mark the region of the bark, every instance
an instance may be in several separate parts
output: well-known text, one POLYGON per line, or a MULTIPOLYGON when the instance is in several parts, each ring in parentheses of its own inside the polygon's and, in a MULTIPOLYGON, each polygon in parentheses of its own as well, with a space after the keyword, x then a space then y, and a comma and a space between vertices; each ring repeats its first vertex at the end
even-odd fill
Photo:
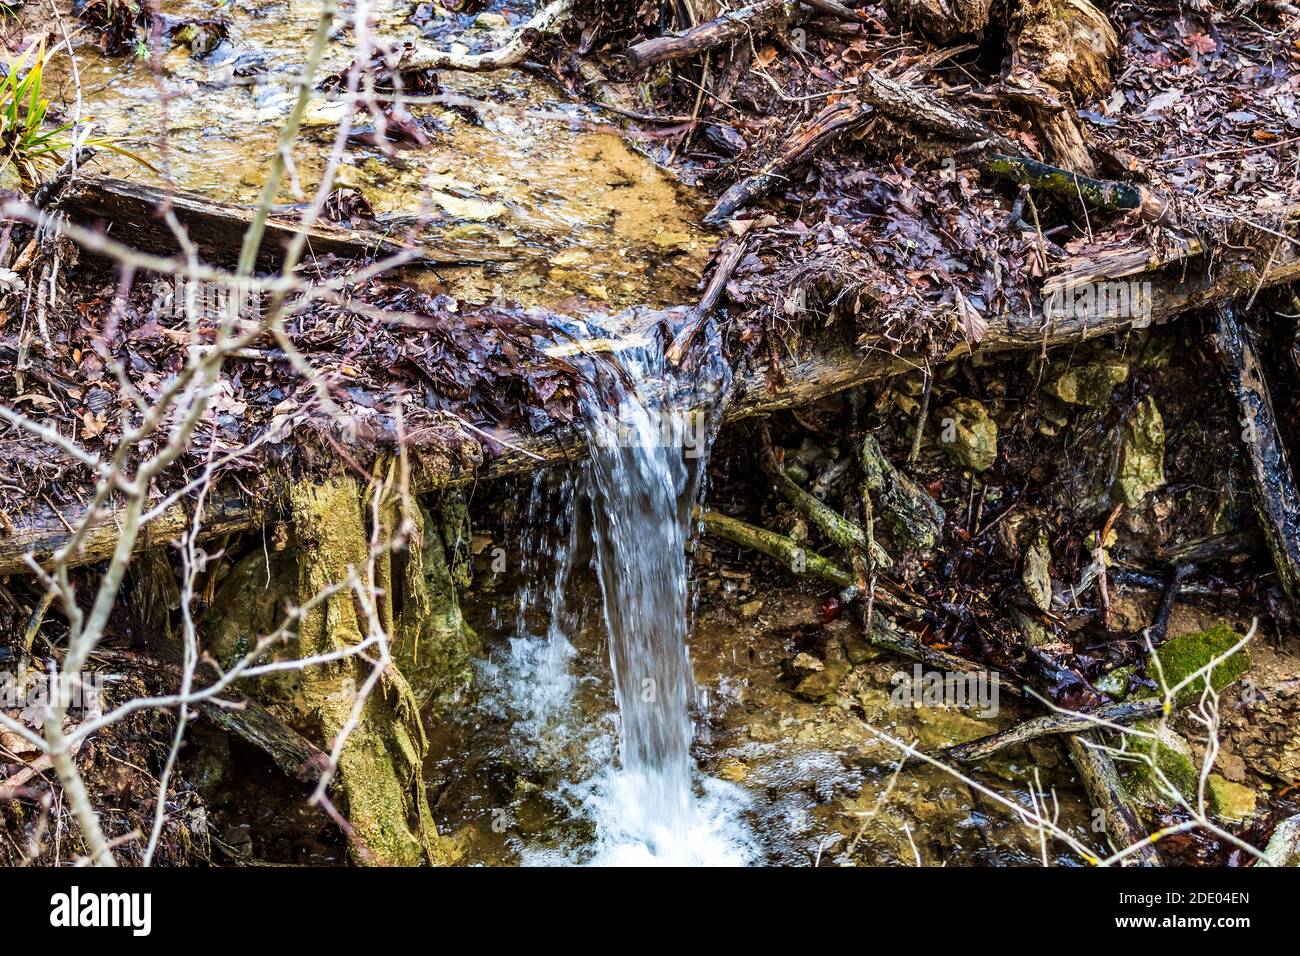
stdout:
MULTIPOLYGON (((76 222, 105 230, 116 223, 117 232, 128 226, 131 247, 159 255, 180 257, 183 251, 167 223, 161 217, 160 212, 169 206, 205 260, 215 264, 233 264, 239 257, 241 244, 255 213, 254 208, 216 202, 196 194, 172 191, 107 177, 80 177, 60 208, 76 222)), ((405 254, 417 262, 448 266, 477 264, 489 261, 509 261, 507 256, 479 251, 463 255, 405 242, 383 229, 348 229, 319 222, 307 231, 312 254, 362 259, 405 254)), ((272 218, 268 221, 256 264, 260 269, 277 267, 293 237, 303 231, 301 224, 289 220, 272 218)))
POLYGON ((1278 431, 1278 423, 1253 334, 1240 323, 1231 305, 1218 308, 1214 338, 1230 389, 1238 402, 1243 426, 1241 436, 1248 462, 1256 511, 1283 590, 1293 610, 1300 611, 1300 496, 1284 444, 1278 431))
POLYGON ((642 41, 629 48, 626 55, 630 68, 640 71, 657 64, 686 58, 761 32, 786 28, 794 14, 795 5, 787 0, 760 0, 755 4, 735 10, 715 19, 690 28, 675 36, 664 36, 642 41))
MULTIPOLYGON (((1094 734, 1067 736, 1066 742, 1067 749, 1094 808, 1101 811, 1108 836, 1114 849, 1118 851, 1145 841, 1147 836, 1123 791, 1114 763, 1109 755, 1089 744, 1097 742, 1094 734)), ((1131 866, 1160 866, 1161 862, 1154 846, 1147 844, 1124 859, 1123 864, 1131 866)))

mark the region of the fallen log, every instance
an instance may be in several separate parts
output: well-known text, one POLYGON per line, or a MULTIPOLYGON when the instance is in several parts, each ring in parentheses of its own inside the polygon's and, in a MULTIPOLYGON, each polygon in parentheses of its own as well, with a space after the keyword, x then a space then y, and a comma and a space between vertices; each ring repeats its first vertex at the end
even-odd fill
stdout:
POLYGON ((1142 217, 1156 222, 1168 217, 1169 204, 1146 187, 1110 180, 1101 180, 1026 158, 992 154, 982 162, 981 167, 990 174, 1069 200, 1081 199, 1093 207, 1111 212, 1138 211, 1142 217))
POLYGON ((446 69, 462 71, 488 71, 518 66, 528 57, 542 35, 554 30, 570 11, 571 0, 554 0, 529 20, 517 27, 508 42, 498 49, 476 54, 440 50, 419 46, 399 65, 402 72, 434 69, 446 69))
POLYGON ((1239 405, 1242 425, 1241 437, 1247 456, 1256 511, 1283 590, 1293 610, 1300 612, 1300 496, 1282 439, 1253 334, 1240 323, 1231 304, 1217 308, 1214 339, 1230 388, 1239 405))
MULTIPOLYGON (((1112 299, 1056 309, 1045 319, 1042 305, 1028 306, 1018 301, 1006 314, 991 318, 986 336, 976 345, 960 344, 944 360, 955 360, 969 355, 1048 348, 1170 320, 1186 312, 1233 299, 1256 289, 1300 280, 1300 248, 1287 241, 1270 260, 1262 251, 1255 255, 1246 240, 1211 264, 1205 252, 1195 258, 1204 265, 1194 272, 1185 258, 1143 275, 1145 308, 1140 311, 1118 309, 1112 299)), ((918 356, 861 353, 845 343, 815 346, 783 367, 781 384, 773 385, 765 367, 738 376, 726 417, 729 422, 802 405, 861 384, 915 369, 918 356)), ((481 463, 451 463, 431 474, 417 469, 413 478, 417 491, 428 491, 532 471, 544 465, 571 461, 586 454, 584 443, 573 429, 532 436, 505 435, 511 446, 481 463)), ((0 536, 0 575, 27 571, 27 555, 43 563, 72 536, 68 528, 81 522, 85 515, 74 510, 60 515, 47 507, 38 507, 15 517, 0 536)), ((276 513, 269 501, 216 488, 208 501, 203 538, 258 526, 276 513)), ((189 505, 183 502, 168 508, 143 531, 138 548, 155 547, 176 539, 190 523, 189 505)), ((114 515, 107 512, 87 535, 72 565, 101 561, 113 552, 118 536, 114 515)), ((1137 253, 1120 257, 1129 274, 1137 253)))
POLYGON ((788 0, 760 0, 756 3, 727 13, 715 19, 688 29, 677 35, 656 37, 633 45, 627 50, 626 55, 630 68, 638 72, 656 64, 682 59, 718 47, 763 31, 784 28, 794 15, 796 5, 788 0))
MULTIPOLYGON (((129 242, 133 248, 163 256, 182 255, 181 246, 161 213, 169 207, 207 262, 232 265, 237 259, 243 238, 257 211, 251 207, 215 202, 196 194, 174 191, 115 178, 86 176, 80 178, 59 206, 75 223, 107 230, 113 223, 130 223, 129 242)), ((317 256, 334 254, 345 259, 405 255, 415 262, 441 266, 458 266, 510 260, 498 253, 479 250, 457 253, 405 241, 380 228, 346 228, 320 222, 306 230, 310 251, 317 256)), ((304 231, 300 223, 272 217, 268 222, 257 259, 258 269, 276 268, 293 237, 304 231)))
POLYGON ((1098 720, 1111 724, 1125 725, 1157 715, 1163 708, 1163 699, 1152 698, 1109 705, 1090 714, 1054 713, 1025 721, 1004 731, 945 749, 939 756, 968 764, 980 761, 1012 747, 1052 735, 1079 733, 1098 729, 1098 720))
POLYGON ((1109 754, 1100 749, 1095 734, 1079 734, 1066 736, 1066 747, 1094 809, 1101 812, 1103 823, 1113 848, 1120 851, 1136 846, 1141 846, 1121 861, 1122 865, 1155 867, 1162 865, 1158 854, 1145 832, 1124 792, 1114 763, 1109 754))

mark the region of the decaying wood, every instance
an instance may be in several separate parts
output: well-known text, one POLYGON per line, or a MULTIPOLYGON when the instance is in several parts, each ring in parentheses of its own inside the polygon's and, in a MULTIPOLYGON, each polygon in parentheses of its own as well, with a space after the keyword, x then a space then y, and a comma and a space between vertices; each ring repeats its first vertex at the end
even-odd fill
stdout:
POLYGON ((961 34, 982 30, 989 23, 991 0, 889 0, 889 6, 897 16, 908 22, 915 24, 920 30, 938 41, 946 42, 961 34))
POLYGON ((1089 714, 1054 713, 1025 721, 1004 731, 963 744, 947 748, 942 753, 943 757, 967 764, 982 760, 1015 746, 1052 735, 1078 733, 1097 729, 1098 721, 1125 726, 1134 722, 1157 715, 1163 707, 1162 699, 1152 698, 1109 705, 1089 714))
POLYGON ((727 284, 744 256, 747 244, 743 236, 726 241, 717 258, 717 263, 705 291, 696 307, 677 333, 665 353, 666 360, 675 365, 679 365, 696 337, 705 324, 720 301, 727 284))
MULTIPOLYGON (((1226 301, 1261 288, 1300 280, 1300 257, 1294 243, 1286 242, 1271 259, 1241 247, 1210 263, 1205 254, 1142 275, 1145 307, 1140 314, 1117 308, 1108 300, 1087 308, 1058 308, 1045 320, 1042 306, 1028 307, 1017 301, 1005 315, 991 318, 987 333, 977 345, 959 345, 946 358, 953 361, 968 355, 1048 348, 1150 324, 1160 324, 1189 311, 1226 301)), ((725 420, 734 421, 802 405, 867 382, 915 369, 917 356, 858 352, 848 345, 811 345, 782 369, 782 382, 773 386, 765 368, 739 374, 725 420)), ((581 439, 571 430, 539 436, 504 435, 512 446, 483 463, 450 463, 433 474, 418 470, 412 478, 417 490, 426 491, 532 471, 546 464, 570 461, 586 453, 581 439)), ((26 554, 43 563, 70 539, 69 527, 81 521, 83 515, 70 509, 61 516, 42 506, 13 517, 13 529, 0 536, 0 575, 26 571, 26 554)), ((257 526, 274 512, 269 502, 218 489, 210 498, 202 534, 204 538, 257 526)), ((155 547, 176 539, 191 521, 186 503, 169 507, 142 532, 139 547, 155 547)), ((70 559, 73 565, 96 562, 111 554, 118 537, 113 514, 105 513, 102 520, 87 534, 79 552, 70 559)), ((1120 256, 1127 268, 1135 256, 1120 256)))
POLYGON ((1106 16, 1087 0, 1024 0, 1015 7, 1010 67, 1004 87, 1021 90, 1047 153, 1056 165, 1090 178, 1097 174, 1073 105, 1097 101, 1109 92, 1112 81, 1111 66, 1119 47, 1119 38, 1106 16))
MULTIPOLYGON (((180 255, 183 250, 160 213, 169 206, 205 260, 219 265, 236 262, 243 238, 255 214, 254 208, 216 202, 193 193, 175 192, 115 178, 82 176, 60 207, 74 221, 91 227, 130 223, 129 234, 110 233, 140 250, 164 256, 180 255)), ((503 261, 506 256, 478 251, 462 255, 402 241, 379 229, 348 229, 320 222, 306 231, 311 252, 318 257, 331 253, 344 258, 369 258, 402 254, 417 262, 441 266, 470 265, 487 261, 503 261)), ((279 264, 291 239, 303 231, 300 223, 274 218, 268 222, 258 257, 258 268, 269 269, 279 264)))
POLYGON ((1025 156, 1024 150, 1018 143, 999 133, 985 123, 970 116, 931 93, 870 71, 865 74, 859 94, 878 111, 896 121, 906 123, 929 133, 970 146, 976 146, 1011 156, 1025 156))
POLYGON ((1161 866, 1161 861, 1124 792, 1114 762, 1109 755, 1099 748, 1095 733, 1066 736, 1067 750, 1094 808, 1102 812, 1102 819, 1112 846, 1117 852, 1141 844, 1141 849, 1136 850, 1122 860, 1122 865, 1161 866))
POLYGON ((704 222, 711 225, 721 225, 734 216, 737 210, 766 195, 788 179, 791 170, 808 159, 840 133, 860 125, 870 117, 871 111, 865 104, 853 99, 846 99, 825 108, 792 135, 779 154, 761 171, 737 182, 728 189, 704 218, 704 222))
POLYGON ((1241 437, 1247 456, 1256 511, 1281 584, 1293 610, 1300 611, 1300 494, 1280 435, 1272 401, 1251 331, 1242 327, 1232 306, 1226 305, 1218 309, 1214 338, 1229 385, 1239 405, 1243 427, 1241 437))
POLYGON ((1068 201, 1081 199, 1093 207, 1114 212, 1138 211, 1143 218, 1158 222, 1168 214, 1168 203, 1157 196, 1148 187, 1109 180, 1100 180, 1026 158, 1006 156, 994 153, 988 156, 980 165, 989 173, 1038 190, 1045 191, 1068 201))
POLYGON ((420 45, 400 63, 402 71, 418 71, 430 69, 446 69, 464 71, 488 71, 517 66, 528 57, 541 35, 552 31, 568 14, 572 4, 571 0, 553 0, 533 17, 518 27, 505 45, 492 51, 476 54, 439 50, 420 45))
POLYGON ((633 70, 642 70, 653 65, 685 58, 767 30, 778 29, 788 24, 795 11, 795 4, 786 0, 761 0, 757 3, 728 12, 715 19, 688 29, 675 36, 663 36, 643 41, 630 47, 626 54, 629 65, 633 70))

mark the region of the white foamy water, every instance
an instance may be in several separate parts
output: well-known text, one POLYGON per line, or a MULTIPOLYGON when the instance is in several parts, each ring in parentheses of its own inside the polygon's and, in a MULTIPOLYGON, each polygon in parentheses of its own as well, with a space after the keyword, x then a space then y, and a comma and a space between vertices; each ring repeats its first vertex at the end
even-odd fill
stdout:
MULTIPOLYGON (((564 485, 560 507, 569 513, 569 531, 555 553, 555 570, 546 596, 531 583, 521 597, 518 635, 497 677, 517 716, 516 729, 536 754, 580 751, 558 796, 572 814, 594 826, 595 841, 574 847, 521 846, 521 859, 528 864, 588 863, 595 865, 741 865, 758 859, 759 851, 741 818, 750 801, 742 787, 698 774, 691 755, 694 684, 688 650, 688 555, 691 515, 730 379, 729 368, 715 350, 681 379, 665 360, 658 336, 651 335, 639 346, 592 358, 581 401, 590 454, 575 484, 564 485), (617 717, 591 726, 575 703, 574 646, 569 636, 582 620, 564 597, 588 540, 599 580, 617 717), (550 598, 550 623, 545 635, 527 636, 525 614, 550 598), (697 415, 683 417, 664 414, 663 408, 697 408, 697 415)), ((529 526, 555 534, 553 522, 533 516, 529 526)), ((603 330, 581 329, 581 337, 598 337, 603 330)), ((539 508, 537 482, 529 508, 539 508)), ((534 555, 545 550, 525 540, 534 555)))

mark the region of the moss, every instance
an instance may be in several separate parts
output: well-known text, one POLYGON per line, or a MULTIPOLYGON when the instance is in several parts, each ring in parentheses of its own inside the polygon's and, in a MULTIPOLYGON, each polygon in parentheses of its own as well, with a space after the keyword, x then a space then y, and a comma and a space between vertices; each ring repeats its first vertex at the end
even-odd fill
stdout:
MULTIPOLYGON (((1139 721, 1134 728, 1152 736, 1127 735, 1125 739, 1129 750, 1147 756, 1172 787, 1186 800, 1194 804, 1199 782, 1199 770, 1192 756, 1190 747, 1184 739, 1161 721, 1139 721)), ((1168 792, 1165 782, 1143 761, 1130 765, 1130 787, 1143 802, 1168 805, 1176 802, 1168 792)))
POLYGON ((1210 774, 1207 779, 1207 798, 1215 814, 1226 821, 1239 822, 1249 819, 1256 813, 1257 796, 1254 790, 1246 786, 1228 781, 1219 774, 1210 774))
MULTIPOLYGON (((1208 630, 1181 635, 1167 641, 1158 648, 1159 670, 1149 656, 1147 664, 1147 676, 1158 681, 1162 672, 1166 688, 1172 689, 1238 643, 1242 637, 1226 625, 1222 624, 1208 630)), ((1244 648, 1217 665, 1210 676, 1210 683, 1216 694, 1238 679, 1249 667, 1249 658, 1244 648)), ((1186 706, 1199 700, 1205 688, 1205 680, 1202 676, 1178 692, 1175 703, 1180 706, 1186 706)))
POLYGON ((404 558, 400 563, 402 606, 393 631, 392 651, 402 673, 406 675, 421 707, 432 703, 437 711, 460 699, 473 683, 471 656, 481 652, 476 634, 464 620, 458 603, 456 580, 466 581, 469 569, 468 522, 435 517, 420 503, 411 516, 414 529, 404 558), (459 573, 447 556, 460 552, 467 556, 459 573), (457 530, 450 548, 440 530, 450 526, 457 530))

